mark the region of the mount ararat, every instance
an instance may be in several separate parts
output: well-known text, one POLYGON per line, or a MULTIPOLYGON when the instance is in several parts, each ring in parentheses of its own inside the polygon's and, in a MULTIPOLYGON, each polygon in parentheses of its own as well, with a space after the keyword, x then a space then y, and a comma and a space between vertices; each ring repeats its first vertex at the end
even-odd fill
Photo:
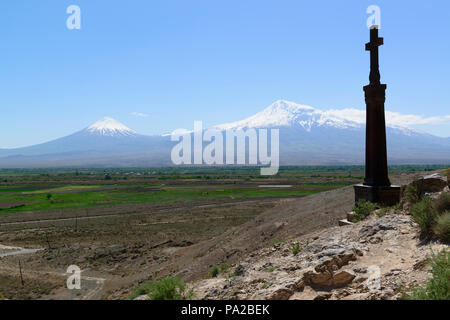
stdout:
MULTIPOLYGON (((170 141, 170 136, 166 135, 147 136, 139 134, 114 119, 105 117, 86 128, 71 135, 48 142, 27 147, 12 149, 0 149, 0 168, 89 167, 137 167, 168 166, 172 165, 170 154, 173 147, 177 142, 170 141)), ((280 146, 280 165, 333 165, 364 164, 365 122, 338 112, 325 111, 291 102, 280 100, 252 116, 240 121, 214 126, 218 130, 261 128, 279 128, 280 146)), ((392 164, 450 164, 450 138, 439 137, 387 122, 388 161, 392 164)))

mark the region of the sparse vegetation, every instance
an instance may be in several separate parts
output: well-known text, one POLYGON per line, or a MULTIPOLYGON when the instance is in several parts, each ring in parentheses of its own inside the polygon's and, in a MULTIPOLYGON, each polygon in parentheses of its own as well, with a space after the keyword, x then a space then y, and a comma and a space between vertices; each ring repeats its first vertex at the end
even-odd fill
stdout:
POLYGON ((404 298, 408 300, 450 300, 450 252, 448 249, 444 249, 437 254, 432 253, 432 257, 428 261, 432 268, 431 272, 432 276, 428 281, 425 288, 415 288, 410 295, 404 295, 404 298))
MULTIPOLYGON (((207 256, 212 252, 218 252, 222 242, 218 242, 217 247, 211 246, 207 240, 222 234, 227 230, 253 219, 263 211, 272 208, 279 203, 281 198, 299 197, 342 187, 359 182, 364 174, 363 166, 310 167, 281 167, 279 175, 272 177, 259 176, 260 168, 198 167, 168 168, 84 169, 12 170, 0 169, 0 211, 0 223, 18 220, 40 220, 38 229, 33 222, 22 225, 12 224, 1 228, 0 242, 23 247, 45 247, 50 249, 38 254, 27 256, 26 270, 34 269, 39 272, 58 271, 61 265, 69 265, 77 260, 85 267, 104 275, 125 276, 122 288, 116 288, 107 294, 107 298, 121 297, 129 286, 135 286, 138 272, 145 272, 145 277, 172 274, 184 270, 187 259, 180 254, 186 247, 203 242, 208 244, 193 251, 194 257, 206 256, 207 266, 218 262, 207 256), (259 185, 292 185, 288 188, 263 188, 259 185), (94 219, 80 219, 91 216, 100 216, 94 219), (104 180, 107 173, 112 180, 104 180), (65 243, 76 243, 75 248, 65 243), (253 201, 236 201, 249 199, 253 201)), ((17 280, 17 272, 11 273, 1 265, 0 287, 8 290, 0 290, 7 299, 28 298, 37 298, 55 283, 56 289, 66 284, 52 275, 36 279, 36 288, 30 286, 30 279, 23 288, 17 280), (14 279, 10 287, 5 285, 10 279, 14 279)), ((265 235, 265 243, 271 244, 273 239, 279 237, 273 244, 286 243, 281 246, 291 256, 292 235, 286 234, 286 228, 278 233, 265 235)), ((153 285, 145 284, 137 293, 148 294, 153 285)), ((393 172, 418 171, 423 169, 398 167, 393 172)), ((190 270, 197 277, 205 275, 203 270, 190 270)), ((226 272, 231 277, 245 274, 245 266, 240 273, 226 272)), ((50 292, 52 298, 58 298, 59 290, 50 292)), ((11 259, 11 268, 17 269, 17 263, 11 259)), ((266 271, 273 272, 278 265, 266 271)), ((301 241, 299 251, 305 247, 301 241)))
POLYGON ((210 270, 209 272, 209 276, 212 278, 214 278, 218 276, 220 272, 220 269, 218 265, 213 265, 210 270))
POLYGON ((181 279, 169 277, 158 281, 151 281, 146 283, 134 291, 129 297, 130 299, 134 299, 139 296, 147 294, 149 300, 183 300, 188 299, 193 297, 193 293, 192 290, 187 290, 187 285, 181 279))
POLYGON ((298 254, 300 252, 301 246, 300 248, 300 243, 296 242, 298 243, 293 244, 291 248, 291 251, 294 256, 298 254))
POLYGON ((410 184, 406 187, 405 192, 405 197, 407 201, 413 204, 414 204, 420 201, 420 192, 417 186, 413 185, 414 184, 410 184))
POLYGON ((442 193, 434 202, 434 206, 438 213, 443 213, 446 211, 450 211, 450 193, 442 193))
POLYGON ((447 211, 438 216, 436 220, 435 224, 433 227, 433 232, 441 241, 445 242, 450 243, 450 211, 447 211))
POLYGON ((370 215, 373 211, 377 209, 377 205, 369 201, 363 200, 359 200, 355 205, 352 210, 353 210, 355 214, 354 217, 354 221, 356 222, 361 220, 370 215))
POLYGON ((286 243, 288 241, 287 237, 286 239, 277 239, 273 240, 270 246, 274 246, 286 243))
POLYGON ((433 205, 432 200, 429 196, 424 196, 422 200, 412 206, 410 212, 412 216, 411 220, 416 223, 417 223, 420 229, 423 236, 430 236, 432 231, 433 226, 437 217, 437 213, 433 205))
POLYGON ((218 275, 228 270, 230 267, 228 264, 224 263, 225 264, 217 265, 216 264, 211 267, 209 274, 210 277, 213 278, 217 277, 218 275))
POLYGON ((276 270, 276 267, 275 267, 272 266, 267 268, 263 271, 270 273, 276 270))
POLYGON ((377 216, 380 217, 381 217, 391 212, 396 213, 398 211, 399 207, 399 206, 397 203, 396 205, 390 206, 381 207, 380 209, 376 211, 377 216))

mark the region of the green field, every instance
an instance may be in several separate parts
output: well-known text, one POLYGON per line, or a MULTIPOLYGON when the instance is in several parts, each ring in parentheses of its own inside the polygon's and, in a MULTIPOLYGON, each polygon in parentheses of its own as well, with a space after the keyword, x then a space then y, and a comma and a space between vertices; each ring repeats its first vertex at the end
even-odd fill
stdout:
POLYGON ((243 198, 274 197, 303 196, 344 186, 346 184, 306 184, 285 188, 260 188, 256 186, 250 186, 232 187, 219 185, 215 186, 190 187, 168 186, 142 192, 135 192, 136 187, 129 186, 98 191, 90 191, 100 186, 69 186, 35 190, 31 191, 25 188, 13 189, 0 187, 0 202, 24 203, 11 208, 1 209, 0 214, 24 211, 32 211, 95 207, 96 206, 108 206, 124 204, 150 203, 186 202, 198 200, 210 200, 224 198, 234 199, 243 198))
MULTIPOLYGON (((204 167, 101 169, 71 169, 25 170, 0 169, 0 215, 16 212, 69 209, 144 203, 162 203, 204 201, 222 199, 238 199, 271 197, 276 198, 304 196, 361 182, 364 177, 364 166, 290 166, 281 168, 276 176, 260 176, 258 167, 204 167), (293 185, 288 188, 261 188, 260 185, 293 185)), ((446 166, 391 166, 389 172, 408 172, 437 170, 446 166)))

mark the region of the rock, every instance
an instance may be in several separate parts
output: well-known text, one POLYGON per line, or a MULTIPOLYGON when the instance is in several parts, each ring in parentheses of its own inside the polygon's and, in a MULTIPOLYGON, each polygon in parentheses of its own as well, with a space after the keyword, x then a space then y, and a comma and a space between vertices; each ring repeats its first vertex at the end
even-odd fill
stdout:
POLYGON ((361 283, 365 282, 368 278, 367 276, 363 276, 359 275, 360 276, 356 276, 354 279, 354 282, 357 283, 361 283))
POLYGON ((351 283, 356 276, 351 270, 344 270, 337 273, 333 276, 333 285, 336 287, 341 287, 351 283))
POLYGON ((427 265, 427 259, 423 259, 418 261, 413 265, 413 270, 423 270, 427 267, 428 263, 427 265))
POLYGON ((348 221, 352 222, 356 222, 354 221, 355 217, 355 213, 356 212, 352 211, 346 214, 348 215, 346 216, 348 221))
POLYGON ((330 292, 317 292, 316 295, 317 293, 316 297, 313 298, 313 300, 325 300, 329 299, 332 295, 332 293, 330 292))
POLYGON ((327 272, 325 273, 321 273, 315 272, 311 270, 312 271, 307 271, 304 275, 304 279, 305 283, 312 286, 321 287, 328 287, 332 286, 332 274, 327 272))
POLYGON ((378 236, 374 236, 368 239, 369 243, 374 244, 376 244, 381 242, 384 240, 380 237, 378 236))
POLYGON ((401 293, 397 293, 399 294, 394 294, 396 295, 392 296, 390 300, 401 300, 403 299, 403 295, 401 293))
POLYGON ((356 275, 350 270, 346 270, 338 271, 337 273, 333 274, 329 272, 319 273, 321 272, 315 272, 311 270, 304 274, 304 280, 305 284, 311 285, 313 287, 332 288, 336 288, 344 286, 352 282, 356 275))
POLYGON ((340 298, 343 300, 366 300, 368 299, 370 294, 368 293, 358 293, 350 295, 340 298))
POLYGON ((435 174, 428 175, 418 179, 412 182, 411 184, 417 187, 419 192, 423 194, 427 192, 439 192, 443 190, 447 185, 448 184, 447 179, 438 173, 433 173, 435 174))
POLYGON ((371 224, 365 226, 360 229, 359 234, 360 239, 366 239, 376 234, 381 231, 392 230, 397 230, 401 226, 405 225, 406 220, 404 221, 396 215, 386 215, 377 220, 375 223, 371 224))
POLYGON ((291 289, 280 286, 277 286, 273 291, 267 298, 269 300, 287 300, 293 295, 294 291, 291 289))
POLYGON ((245 264, 241 264, 235 268, 234 274, 237 276, 241 276, 245 274, 245 270, 246 264, 244 265, 245 264))
POLYGON ((352 222, 351 222, 346 219, 341 219, 343 220, 339 220, 338 223, 339 226, 344 226, 351 225, 354 223, 352 222))
POLYGON ((353 271, 357 273, 367 273, 367 267, 364 267, 356 266, 352 268, 353 271))
POLYGON ((267 295, 267 299, 272 300, 288 300, 294 293, 295 292, 300 290, 304 288, 304 284, 303 280, 299 279, 288 279, 283 282, 271 288, 269 294, 267 295))

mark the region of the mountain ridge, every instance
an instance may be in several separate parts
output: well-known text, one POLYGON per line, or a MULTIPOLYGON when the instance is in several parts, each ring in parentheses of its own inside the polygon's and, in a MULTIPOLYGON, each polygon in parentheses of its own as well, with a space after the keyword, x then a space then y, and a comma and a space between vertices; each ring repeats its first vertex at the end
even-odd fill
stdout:
MULTIPOLYGON (((364 164, 365 126, 361 112, 354 109, 346 113, 341 110, 322 110, 284 100, 279 100, 254 115, 239 121, 212 126, 218 130, 256 128, 276 128, 280 130, 280 165, 288 165, 364 164)), ((171 166, 171 150, 176 143, 170 140, 170 135, 141 135, 112 118, 104 117, 84 129, 67 136, 37 145, 14 149, 0 149, 0 167, 4 167, 99 166, 171 166)), ((413 163, 447 164, 450 159, 450 138, 443 138, 395 124, 387 124, 388 157, 391 164, 413 163)))

